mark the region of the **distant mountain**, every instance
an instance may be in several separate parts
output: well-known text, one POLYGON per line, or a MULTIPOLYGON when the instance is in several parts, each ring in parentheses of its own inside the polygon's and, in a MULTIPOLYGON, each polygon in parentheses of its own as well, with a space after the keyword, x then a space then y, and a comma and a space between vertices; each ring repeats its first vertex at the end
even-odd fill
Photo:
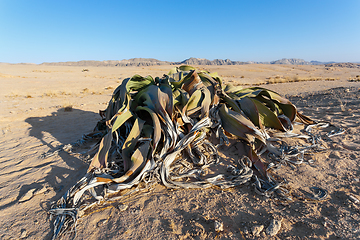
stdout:
POLYGON ((284 58, 279 60, 268 62, 258 62, 250 61, 246 62, 240 61, 232 61, 228 59, 223 60, 221 59, 210 60, 202 58, 194 58, 192 57, 180 62, 175 62, 163 61, 151 58, 136 58, 120 60, 96 61, 86 60, 74 62, 45 62, 40 65, 63 66, 82 66, 86 67, 93 66, 118 66, 122 67, 129 66, 142 66, 165 65, 233 65, 256 64, 275 64, 298 65, 315 65, 336 64, 333 62, 327 62, 311 61, 309 62, 302 59, 291 58, 291 59, 284 58))
POLYGON ((173 64, 180 65, 240 65, 247 64, 249 63, 238 61, 232 61, 228 59, 223 60, 221 59, 210 60, 202 58, 190 58, 181 62, 177 62, 173 64))
POLYGON ((260 62, 252 61, 248 61, 245 63, 252 64, 270 64, 270 62, 260 62))
POLYGON ((334 62, 327 62, 311 61, 309 62, 302 59, 293 58, 289 59, 284 58, 279 60, 273 61, 271 61, 270 64, 279 64, 296 65, 322 65, 332 63, 334 62))
POLYGON ((173 64, 172 62, 162 61, 156 59, 150 58, 133 58, 131 59, 118 61, 120 62, 115 65, 116 66, 144 66, 161 65, 166 65, 173 64))
POLYGON ((326 62, 314 61, 309 62, 313 65, 321 65, 334 63, 336 62, 326 62))
POLYGON ((351 63, 347 62, 349 63, 335 63, 325 64, 326 69, 327 68, 334 67, 339 67, 354 68, 359 68, 360 70, 360 63, 351 63))
POLYGON ((238 61, 232 61, 228 59, 224 60, 220 59, 216 59, 211 61, 207 59, 199 58, 190 58, 181 62, 177 62, 173 64, 197 65, 233 65, 254 64, 277 64, 298 65, 321 65, 330 63, 334 63, 332 62, 325 62, 313 61, 309 62, 302 59, 291 58, 291 59, 284 58, 279 60, 268 62, 258 62, 250 61, 246 62, 238 61))
POLYGON ((312 65, 311 62, 306 61, 302 59, 297 59, 295 58, 289 59, 284 58, 279 60, 273 61, 271 61, 270 64, 279 64, 296 65, 312 65))

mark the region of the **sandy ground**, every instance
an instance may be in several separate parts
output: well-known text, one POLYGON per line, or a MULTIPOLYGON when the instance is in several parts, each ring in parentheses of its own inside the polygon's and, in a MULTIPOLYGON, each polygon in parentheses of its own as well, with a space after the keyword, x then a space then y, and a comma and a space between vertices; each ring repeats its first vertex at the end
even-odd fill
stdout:
MULTIPOLYGON (((252 85, 275 81, 280 83, 261 85, 288 97, 304 114, 314 119, 327 121, 344 128, 346 133, 324 141, 327 150, 305 157, 315 161, 311 164, 302 164, 293 168, 285 165, 271 173, 275 176, 287 179, 294 201, 289 204, 255 194, 252 184, 248 184, 223 191, 216 188, 201 190, 170 190, 158 184, 152 191, 134 195, 122 201, 105 204, 79 220, 76 239, 360 239, 360 233, 360 134, 359 116, 360 82, 347 81, 360 74, 360 69, 340 68, 326 69, 322 66, 257 65, 237 66, 206 66, 202 68, 221 74, 226 83, 252 85), (322 202, 305 201, 303 196, 314 186, 326 189, 329 196, 322 202), (274 236, 267 235, 265 230, 273 219, 281 220, 281 230, 274 236), (214 228, 215 220, 224 224, 224 231, 216 232, 214 228), (265 228, 256 235, 255 227, 265 228), (299 81, 313 79, 318 81, 299 81)), ((161 76, 173 66, 131 67, 88 67, 89 72, 80 67, 60 67, 53 66, 0 64, 0 213, 0 239, 50 239, 52 234, 52 224, 47 213, 52 201, 58 200, 86 171, 88 164, 77 157, 64 152, 44 158, 44 153, 55 150, 60 146, 80 139, 83 134, 91 131, 100 117, 97 113, 105 108, 113 90, 125 78, 135 74, 161 76), (64 111, 70 105, 73 111, 64 111)), ((233 159, 238 157, 235 144, 221 149, 220 156, 224 159, 233 159)))

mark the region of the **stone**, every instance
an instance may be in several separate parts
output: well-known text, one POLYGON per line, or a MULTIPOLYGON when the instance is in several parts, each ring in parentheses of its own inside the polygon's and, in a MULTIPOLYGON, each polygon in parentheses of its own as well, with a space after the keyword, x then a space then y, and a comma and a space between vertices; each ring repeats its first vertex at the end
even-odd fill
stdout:
POLYGON ((354 196, 350 194, 349 196, 350 200, 356 204, 358 204, 360 201, 359 199, 358 199, 354 196))
POLYGON ((108 219, 102 219, 98 221, 96 225, 98 227, 107 223, 108 221, 108 219))
POLYGON ((117 207, 120 211, 121 212, 125 211, 126 209, 127 211, 128 205, 123 204, 119 204, 117 207))
POLYGON ((44 186, 43 188, 38 190, 38 191, 35 192, 35 195, 41 194, 46 192, 47 191, 48 191, 47 187, 44 186))
POLYGON ((281 227, 281 220, 279 220, 273 219, 270 223, 270 224, 266 230, 266 234, 271 236, 275 236, 279 231, 281 227))
POLYGON ((27 232, 24 228, 23 230, 22 228, 21 233, 20 239, 23 239, 27 237, 27 232))
POLYGON ((252 230, 252 234, 255 236, 259 236, 261 232, 264 228, 264 226, 262 225, 256 225, 254 226, 253 226, 251 230, 252 230))
POLYGON ((34 194, 34 191, 37 189, 33 188, 35 189, 31 189, 24 195, 19 199, 19 202, 24 202, 32 198, 34 194))
POLYGON ((224 230, 223 227, 223 223, 221 221, 215 220, 214 225, 215 231, 218 232, 222 232, 224 230))

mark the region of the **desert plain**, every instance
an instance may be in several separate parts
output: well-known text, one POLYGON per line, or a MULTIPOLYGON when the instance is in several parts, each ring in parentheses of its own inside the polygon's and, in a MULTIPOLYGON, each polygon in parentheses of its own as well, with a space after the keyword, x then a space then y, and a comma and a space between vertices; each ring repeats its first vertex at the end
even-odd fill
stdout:
MULTIPOLYGON (((286 97, 304 114, 315 120, 328 122, 344 129, 345 133, 324 140, 326 150, 307 156, 313 163, 304 163, 293 167, 285 165, 271 173, 287 180, 294 201, 286 203, 258 195, 251 183, 225 190, 214 188, 199 190, 173 190, 157 184, 151 191, 134 194, 123 200, 102 205, 79 219, 76 239, 360 239, 360 80, 360 68, 338 67, 326 67, 322 65, 299 65, 247 64, 232 66, 194 66, 219 74, 225 82, 246 87, 259 86, 273 90, 286 97), (328 196, 322 201, 308 201, 302 197, 313 185, 328 190, 328 196), (281 221, 281 229, 271 237, 266 230, 273 219, 281 221), (223 231, 215 231, 214 222, 223 222, 223 231)), ((0 227, 0 239, 51 239, 53 229, 48 213, 51 203, 57 200, 85 174, 89 163, 72 154, 62 151, 50 156, 43 155, 56 150, 61 146, 77 141, 82 135, 90 132, 101 118, 97 112, 105 109, 115 88, 126 78, 135 74, 157 76, 165 74, 174 66, 169 65, 138 67, 53 66, 45 65, 0 63, 0 70, 0 227)), ((235 152, 236 144, 219 148, 220 157, 226 159, 238 158, 235 152)))

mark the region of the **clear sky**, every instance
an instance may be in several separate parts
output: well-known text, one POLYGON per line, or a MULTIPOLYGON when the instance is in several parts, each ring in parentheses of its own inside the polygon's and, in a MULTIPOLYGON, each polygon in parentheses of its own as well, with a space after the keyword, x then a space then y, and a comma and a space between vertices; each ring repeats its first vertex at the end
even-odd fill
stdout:
POLYGON ((209 0, 203 1, 189 0, 178 1, 168 0, 162 1, 150 0, 102 1, 50 0, 0 0, 0 62, 18 63, 23 62, 33 63, 88 60, 120 60, 138 57, 151 58, 167 61, 181 61, 191 57, 214 59, 228 59, 240 61, 269 61, 285 58, 299 58, 310 61, 360 62, 360 0, 280 0, 215 1, 209 0))

